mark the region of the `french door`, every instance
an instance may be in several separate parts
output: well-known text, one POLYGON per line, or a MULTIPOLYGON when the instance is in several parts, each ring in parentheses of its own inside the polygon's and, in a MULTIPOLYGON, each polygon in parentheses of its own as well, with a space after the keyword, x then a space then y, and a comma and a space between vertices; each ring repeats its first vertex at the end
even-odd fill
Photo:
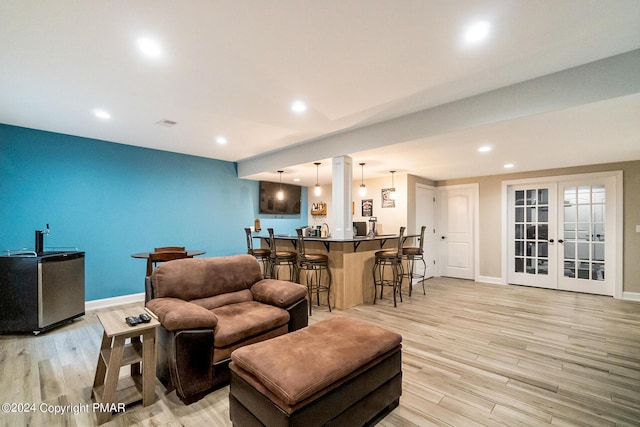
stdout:
POLYGON ((508 186, 508 193, 508 278, 509 283, 614 296, 618 262, 617 245, 617 189, 615 176, 585 176, 578 179, 568 177, 552 182, 535 182, 508 186))
POLYGON ((612 202, 614 190, 612 185, 607 185, 606 181, 599 180, 588 182, 571 182, 562 186, 562 208, 559 213, 559 219, 563 232, 557 237, 562 250, 558 257, 562 263, 562 274, 559 275, 558 284, 559 289, 608 295, 614 295, 615 260, 617 255, 615 249, 615 206, 612 202))
POLYGON ((556 203, 557 193, 557 183, 540 183, 538 184, 524 185, 511 187, 509 194, 509 240, 511 244, 509 259, 509 283, 549 288, 557 288, 557 249, 555 237, 557 233, 557 207, 556 203))

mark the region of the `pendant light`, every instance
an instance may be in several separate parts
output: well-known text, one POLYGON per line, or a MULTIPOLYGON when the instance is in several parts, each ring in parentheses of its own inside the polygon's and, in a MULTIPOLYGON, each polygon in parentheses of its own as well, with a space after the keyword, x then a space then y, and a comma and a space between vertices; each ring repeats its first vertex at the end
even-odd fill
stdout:
POLYGON ((363 180, 363 168, 365 164, 366 163, 360 163, 361 169, 362 167, 361 174, 361 184, 359 190, 359 195, 362 197, 366 196, 366 187, 363 180))
POLYGON ((316 184, 314 188, 314 194, 315 196, 319 196, 322 194, 322 190, 321 187, 318 182, 318 168, 321 163, 319 162, 315 162, 314 165, 316 165, 316 184))
POLYGON ((394 184, 394 173, 397 171, 390 171, 390 172, 392 176, 392 187, 390 188, 390 192, 389 196, 391 200, 395 200, 396 198, 396 190, 394 184))
POLYGON ((280 178, 280 185, 279 190, 277 193, 276 198, 281 201, 284 200, 284 193, 282 189, 282 175, 283 171, 281 170, 278 171, 280 178))

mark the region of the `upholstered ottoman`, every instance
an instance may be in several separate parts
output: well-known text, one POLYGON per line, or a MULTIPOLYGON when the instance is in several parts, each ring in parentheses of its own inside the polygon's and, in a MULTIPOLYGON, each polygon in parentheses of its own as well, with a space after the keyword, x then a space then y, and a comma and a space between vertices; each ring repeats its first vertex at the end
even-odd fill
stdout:
POLYGON ((234 426, 305 426, 336 425, 355 426, 365 424, 380 417, 398 406, 402 388, 401 353, 401 336, 379 327, 342 317, 333 317, 288 334, 235 350, 231 356, 231 378, 229 402, 231 420, 234 426))

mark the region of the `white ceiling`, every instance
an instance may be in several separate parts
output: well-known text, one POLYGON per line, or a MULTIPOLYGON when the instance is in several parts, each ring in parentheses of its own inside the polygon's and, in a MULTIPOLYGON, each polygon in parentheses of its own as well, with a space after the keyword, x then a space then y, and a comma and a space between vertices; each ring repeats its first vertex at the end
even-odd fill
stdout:
MULTIPOLYGON (((347 1, 285 0, 271 1, 245 0, 184 2, 149 0, 97 2, 92 0, 77 1, 1 0, 0 5, 0 122, 9 124, 242 163, 269 154, 282 153, 311 140, 318 157, 282 162, 288 180, 300 176, 302 184, 313 185, 317 176, 313 161, 323 162, 319 179, 326 184, 331 181, 330 155, 323 152, 322 140, 343 131, 362 128, 412 113, 640 48, 640 0, 355 0, 347 1), (492 30, 486 42, 473 46, 464 44, 462 35, 466 25, 480 20, 490 21, 492 30), (137 38, 152 37, 161 44, 163 53, 157 58, 144 57, 135 46, 137 38), (294 99, 304 100, 310 107, 305 114, 293 114, 288 108, 294 99), (98 120, 91 111, 97 107, 111 112, 111 120, 98 120), (163 118, 178 122, 170 128, 155 124, 163 118), (222 147, 214 142, 217 135, 224 135, 229 142, 222 147)), ((343 147, 355 162, 366 162, 365 176, 380 176, 393 169, 435 180, 504 173, 503 163, 513 161, 515 171, 640 159, 640 95, 632 94, 496 123, 451 131, 392 145, 368 149, 343 147), (488 142, 495 150, 482 156, 475 149, 488 142)), ((278 180, 272 166, 249 178, 278 180)))

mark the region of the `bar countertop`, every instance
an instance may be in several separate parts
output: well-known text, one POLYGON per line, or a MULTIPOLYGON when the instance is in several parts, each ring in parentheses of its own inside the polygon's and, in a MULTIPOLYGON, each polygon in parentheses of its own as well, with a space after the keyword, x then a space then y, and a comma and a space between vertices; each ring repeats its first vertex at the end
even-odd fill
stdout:
MULTIPOLYGON (((340 239, 329 237, 304 237, 304 241, 315 242, 320 242, 324 243, 326 250, 329 251, 331 243, 353 243, 355 252, 362 242, 373 241, 380 241, 380 247, 382 248, 387 241, 398 238, 398 234, 381 234, 374 237, 364 236, 359 236, 351 238, 340 239)), ((295 248, 297 246, 297 235, 285 234, 274 234, 274 238, 277 240, 290 240, 295 248)), ((269 236, 261 235, 254 235, 253 238, 263 239, 269 245, 269 236)), ((403 242, 410 238, 415 238, 420 236, 417 234, 411 234, 403 236, 403 242)))

